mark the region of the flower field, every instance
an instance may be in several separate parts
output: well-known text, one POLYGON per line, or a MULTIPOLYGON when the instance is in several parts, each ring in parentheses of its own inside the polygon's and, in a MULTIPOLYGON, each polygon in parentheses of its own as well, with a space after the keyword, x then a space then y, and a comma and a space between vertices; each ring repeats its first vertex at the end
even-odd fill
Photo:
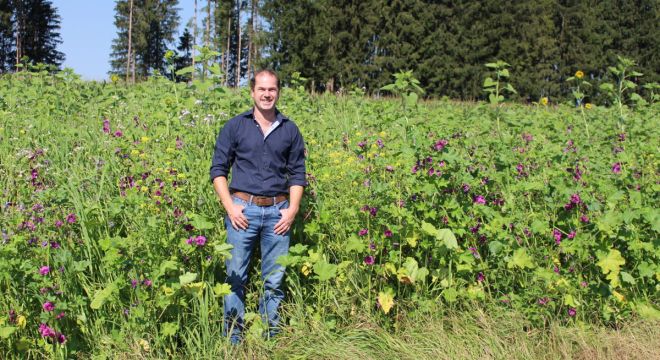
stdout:
MULTIPOLYGON (((406 319, 483 310, 515 313, 524 328, 542 328, 556 324, 619 324, 632 319, 660 319, 660 241, 659 170, 660 108, 658 104, 619 109, 593 106, 577 108, 545 101, 533 106, 435 101, 408 106, 397 100, 371 100, 357 94, 313 96, 296 87, 283 89, 279 108, 298 124, 306 140, 308 183, 289 255, 279 260, 287 266, 287 293, 284 307, 285 337, 313 321, 323 332, 339 331, 357 318, 368 317, 386 331, 396 332, 406 319)), ((207 176, 216 134, 226 120, 251 106, 247 88, 236 92, 204 83, 176 84, 157 76, 136 86, 81 81, 69 71, 53 75, 26 72, 0 78, 0 342, 0 357, 37 358, 50 357, 73 358, 113 351, 168 358, 214 351, 221 338, 222 296, 230 290, 224 282, 224 260, 231 249, 224 242, 223 212, 207 176)), ((248 342, 258 342, 263 329, 256 310, 260 278, 252 275, 247 300, 248 342)))

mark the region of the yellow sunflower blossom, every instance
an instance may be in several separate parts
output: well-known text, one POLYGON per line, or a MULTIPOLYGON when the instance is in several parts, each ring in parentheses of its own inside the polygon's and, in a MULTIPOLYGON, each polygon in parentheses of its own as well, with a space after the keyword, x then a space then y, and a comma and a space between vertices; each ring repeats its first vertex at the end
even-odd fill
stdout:
POLYGON ((580 70, 578 70, 577 72, 576 70, 575 76, 576 78, 581 79, 584 77, 584 73, 580 70))
POLYGON ((593 105, 590 103, 586 103, 585 105, 585 109, 590 110, 588 109, 592 109, 593 105))
POLYGON ((546 106, 548 105, 548 98, 546 97, 542 97, 539 102, 541 105, 546 106))

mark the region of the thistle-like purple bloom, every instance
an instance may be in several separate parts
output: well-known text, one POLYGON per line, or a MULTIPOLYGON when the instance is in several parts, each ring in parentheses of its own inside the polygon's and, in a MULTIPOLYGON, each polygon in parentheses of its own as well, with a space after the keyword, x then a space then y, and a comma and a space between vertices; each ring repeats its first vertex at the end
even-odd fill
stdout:
POLYGON ((364 263, 367 265, 373 265, 375 262, 375 260, 373 256, 369 255, 364 258, 364 263))
POLYGON ((486 202, 485 198, 481 195, 478 195, 474 197, 473 201, 475 204, 479 204, 482 205, 486 204, 486 202))
POLYGON ((39 327, 39 331, 42 337, 55 337, 56 333, 52 328, 47 325, 43 323, 41 323, 39 327))
POLYGON ((376 207, 371 207, 369 210, 370 215, 373 217, 377 216, 378 210, 378 208, 376 207))
POLYGON ((75 223, 77 219, 75 214, 71 213, 67 215, 66 220, 69 224, 71 224, 75 223))
POLYGON ((51 302, 45 302, 42 306, 43 310, 49 312, 54 310, 55 309, 55 305, 51 302))
POLYGON ((462 189, 464 193, 468 193, 469 192, 471 187, 470 186, 469 184, 462 184, 462 189))
POLYGON ((152 285, 152 281, 150 279, 147 279, 143 280, 143 285, 146 287, 151 287, 152 285))
POLYGON ((184 144, 182 140, 181 140, 179 136, 177 136, 176 140, 176 144, 175 146, 177 150, 181 150, 182 149, 184 144))
POLYGON ((441 139, 435 143, 433 147, 436 151, 440 151, 444 149, 444 148, 448 143, 448 141, 444 139, 441 139))
POLYGON ((49 274, 50 272, 50 267, 48 266, 41 266, 39 270, 40 275, 44 276, 49 274))

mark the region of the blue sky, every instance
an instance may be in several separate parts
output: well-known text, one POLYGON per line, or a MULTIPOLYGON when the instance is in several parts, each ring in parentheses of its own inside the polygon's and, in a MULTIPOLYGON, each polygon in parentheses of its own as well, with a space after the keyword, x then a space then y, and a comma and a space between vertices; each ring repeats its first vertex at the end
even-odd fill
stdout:
MULTIPOLYGON (((66 57, 63 66, 72 68, 86 80, 102 80, 108 78, 107 73, 110 69, 109 61, 112 41, 116 36, 116 29, 114 25, 114 0, 51 0, 61 18, 61 26, 60 33, 62 42, 57 49, 64 53, 66 57)), ((179 36, 182 32, 185 24, 193 17, 193 0, 179 0, 179 7, 180 23, 179 36)), ((198 1, 198 11, 204 5, 204 1, 198 1)))

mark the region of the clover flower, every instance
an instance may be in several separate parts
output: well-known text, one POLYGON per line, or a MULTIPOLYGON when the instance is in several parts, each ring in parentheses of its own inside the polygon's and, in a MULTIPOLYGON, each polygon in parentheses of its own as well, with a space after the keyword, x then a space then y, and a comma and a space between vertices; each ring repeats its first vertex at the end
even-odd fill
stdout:
POLYGON ((43 310, 48 312, 53 311, 55 309, 55 305, 51 302, 45 302, 42 306, 43 310))
POLYGON ((39 331, 42 337, 55 337, 56 333, 52 328, 47 325, 43 323, 41 323, 39 327, 39 331))
POLYGON ((71 224, 75 223, 77 219, 75 214, 71 213, 67 215, 66 220, 69 224, 71 224))
POLYGON ((48 266, 41 266, 39 270, 40 275, 44 276, 49 274, 50 272, 50 267, 48 266))

